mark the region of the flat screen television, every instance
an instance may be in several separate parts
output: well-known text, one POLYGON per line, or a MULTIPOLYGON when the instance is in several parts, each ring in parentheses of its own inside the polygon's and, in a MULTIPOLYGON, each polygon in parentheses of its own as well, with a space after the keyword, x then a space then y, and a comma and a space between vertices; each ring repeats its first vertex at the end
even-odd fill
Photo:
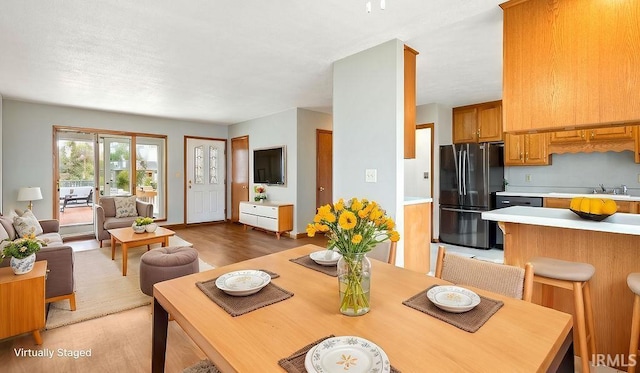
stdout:
POLYGON ((286 170, 285 165, 285 146, 280 146, 282 147, 259 149, 255 149, 253 155, 254 183, 260 184, 277 185, 285 185, 285 179, 286 170))

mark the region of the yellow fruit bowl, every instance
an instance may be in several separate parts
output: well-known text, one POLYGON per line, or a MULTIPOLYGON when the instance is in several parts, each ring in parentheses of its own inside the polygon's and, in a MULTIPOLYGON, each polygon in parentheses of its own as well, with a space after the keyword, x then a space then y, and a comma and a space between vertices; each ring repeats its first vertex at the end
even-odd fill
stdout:
POLYGON ((595 221, 601 221, 612 215, 613 214, 592 214, 579 211, 573 209, 569 209, 583 219, 595 221))

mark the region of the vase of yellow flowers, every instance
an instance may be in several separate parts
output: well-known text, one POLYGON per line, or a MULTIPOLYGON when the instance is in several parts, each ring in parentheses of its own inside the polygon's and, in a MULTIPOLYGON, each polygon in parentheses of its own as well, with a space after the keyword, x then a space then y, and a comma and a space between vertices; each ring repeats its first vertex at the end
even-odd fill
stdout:
POLYGON ((325 233, 329 239, 329 247, 342 255, 337 264, 340 301, 340 312, 346 315, 353 316, 366 314, 370 309, 371 264, 366 255, 371 249, 379 243, 388 240, 399 241, 399 233, 394 230, 395 223, 376 202, 363 199, 352 198, 346 202, 342 199, 332 205, 324 205, 319 208, 313 223, 307 224, 307 236, 312 237, 318 232, 325 233))
POLYGON ((135 233, 143 233, 147 232, 151 233, 155 231, 157 227, 157 223, 154 223, 153 219, 149 217, 138 217, 136 219, 132 225, 132 227, 135 233))
POLYGON ((12 241, 6 239, 3 241, 10 241, 5 244, 2 250, 1 261, 6 257, 10 257, 10 266, 16 275, 28 273, 33 269, 36 259, 36 253, 40 250, 42 246, 46 246, 45 242, 39 239, 38 240, 34 234, 30 234, 12 241))

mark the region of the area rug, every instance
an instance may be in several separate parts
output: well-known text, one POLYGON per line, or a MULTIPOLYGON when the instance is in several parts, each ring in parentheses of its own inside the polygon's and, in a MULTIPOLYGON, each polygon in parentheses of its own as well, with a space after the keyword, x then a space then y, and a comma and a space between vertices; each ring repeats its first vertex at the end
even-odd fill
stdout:
MULTIPOLYGON (((108 245, 102 248, 78 252, 74 252, 74 269, 76 293, 76 311, 70 311, 68 300, 50 303, 46 324, 46 329, 52 329, 100 317, 150 304, 154 299, 141 292, 139 285, 139 268, 140 258, 146 251, 146 247, 131 248, 128 252, 127 276, 122 276, 122 258, 121 251, 116 250, 116 260, 111 260, 111 249, 108 245)), ((170 245, 192 246, 191 244, 177 237, 171 237, 170 245)), ((215 268, 199 259, 200 271, 215 268)), ((152 245, 153 248, 160 245, 152 245)))
POLYGON ((194 365, 184 369, 182 373, 220 373, 220 370, 207 359, 203 360, 201 360, 201 361, 194 365))

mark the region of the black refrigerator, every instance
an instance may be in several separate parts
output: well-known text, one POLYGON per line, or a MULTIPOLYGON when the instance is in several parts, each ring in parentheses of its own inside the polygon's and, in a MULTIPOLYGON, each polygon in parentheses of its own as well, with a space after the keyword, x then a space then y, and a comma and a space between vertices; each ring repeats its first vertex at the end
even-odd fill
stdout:
POLYGON ((439 241, 464 246, 485 249, 496 247, 497 226, 495 222, 483 220, 481 216, 482 212, 495 209, 495 193, 504 190, 504 148, 502 144, 482 143, 478 144, 459 144, 440 146, 440 193, 439 200, 440 208, 439 241))

